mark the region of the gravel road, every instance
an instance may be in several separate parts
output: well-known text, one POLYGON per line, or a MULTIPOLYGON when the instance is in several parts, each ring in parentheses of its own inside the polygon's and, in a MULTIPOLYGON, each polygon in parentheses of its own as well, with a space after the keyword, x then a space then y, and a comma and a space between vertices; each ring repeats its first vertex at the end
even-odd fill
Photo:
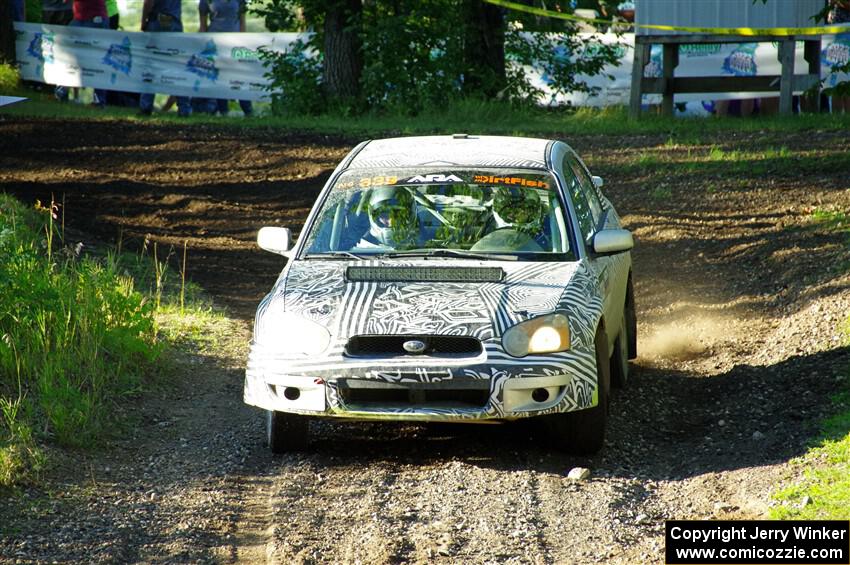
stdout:
POLYGON ((299 225, 332 167, 358 140, 200 126, 33 120, 0 116, 0 189, 30 200, 63 196, 68 226, 94 241, 114 241, 120 232, 128 248, 147 239, 179 247, 188 240, 190 274, 231 316, 216 345, 177 355, 178 377, 163 390, 146 393, 120 409, 130 431, 92 452, 49 448, 56 463, 42 487, 0 494, 0 562, 231 563, 662 563, 665 518, 763 518, 771 505, 770 493, 800 472, 788 460, 803 453, 831 394, 845 384, 850 355, 838 328, 850 311, 849 249, 845 237, 812 220, 814 210, 847 210, 850 194, 842 133, 708 135, 682 146, 662 135, 627 138, 583 136, 569 140, 598 175, 638 241, 634 254, 640 352, 630 384, 612 397, 612 423, 604 451, 585 459, 551 451, 533 425, 473 426, 313 422, 315 441, 309 452, 275 457, 264 446, 264 415, 241 404, 241 388, 253 309, 282 267, 281 258, 257 251, 251 240, 260 225, 299 225), (711 147, 751 154, 751 167, 710 160, 711 147), (567 478, 576 466, 590 469, 586 480, 567 478))

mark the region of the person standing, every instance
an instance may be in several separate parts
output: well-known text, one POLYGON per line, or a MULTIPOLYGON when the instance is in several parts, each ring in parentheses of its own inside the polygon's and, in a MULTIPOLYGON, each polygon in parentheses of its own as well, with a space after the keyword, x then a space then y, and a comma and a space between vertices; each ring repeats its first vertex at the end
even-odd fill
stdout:
MULTIPOLYGON (((80 27, 108 29, 108 18, 104 0, 73 0, 72 11, 72 20, 68 25, 71 27, 80 27)), ((92 105, 100 108, 104 107, 106 100, 106 92, 102 89, 94 89, 94 93, 92 105)), ((59 100, 64 101, 68 99, 68 88, 63 86, 57 86, 55 94, 59 100)))
POLYGON ((117 0, 105 0, 108 18, 108 25, 109 29, 116 30, 119 28, 120 19, 118 3, 117 0))
MULTIPOLYGON (((829 10, 826 19, 828 24, 837 24, 850 23, 850 0, 829 0, 829 10)), ((850 113, 850 97, 846 96, 837 96, 833 95, 832 100, 832 113, 850 113)), ((836 40, 850 41, 850 34, 840 34, 836 36, 836 40)))
POLYGON ((42 23, 49 25, 69 25, 73 18, 72 0, 42 0, 42 23))
MULTIPOLYGON (((155 32, 183 32, 183 27, 181 19, 182 13, 181 0, 144 0, 142 11, 142 31, 155 32)), ((140 97, 139 105, 141 115, 149 116, 152 112, 155 94, 149 93, 143 93, 140 97)), ((191 108, 188 96, 177 96, 178 116, 185 117, 191 116, 191 108)))
POLYGON ((24 0, 14 0, 13 5, 13 21, 24 22, 26 21, 26 5, 24 0))
MULTIPOLYGON (((199 32, 246 32, 246 0, 200 0, 198 6, 200 19, 199 32)), ((211 106, 212 113, 218 112, 222 115, 228 115, 228 99, 216 99, 211 106)), ((248 100, 239 100, 239 104, 246 118, 252 114, 252 102, 248 100)))

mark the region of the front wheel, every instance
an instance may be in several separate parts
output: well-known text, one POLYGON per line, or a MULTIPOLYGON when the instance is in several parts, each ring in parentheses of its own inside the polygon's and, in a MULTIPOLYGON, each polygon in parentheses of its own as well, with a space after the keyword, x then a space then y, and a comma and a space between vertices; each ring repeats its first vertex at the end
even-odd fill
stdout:
POLYGON ((300 451, 307 448, 309 441, 309 431, 308 420, 306 416, 276 411, 267 411, 267 443, 271 451, 276 454, 281 454, 293 451, 300 451))
POLYGON ((597 329, 595 340, 595 355, 597 371, 598 389, 598 401, 596 406, 578 411, 543 416, 552 443, 560 449, 572 453, 585 455, 596 453, 603 447, 607 423, 610 385, 610 370, 607 341, 604 332, 601 327, 597 329))

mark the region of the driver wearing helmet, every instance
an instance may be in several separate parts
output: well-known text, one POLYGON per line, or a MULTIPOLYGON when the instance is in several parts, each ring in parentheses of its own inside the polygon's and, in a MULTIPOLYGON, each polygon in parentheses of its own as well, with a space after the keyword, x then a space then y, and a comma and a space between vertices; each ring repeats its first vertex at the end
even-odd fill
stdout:
POLYGON ((538 239, 545 243, 545 236, 543 232, 544 208, 540 199, 534 190, 517 187, 500 187, 495 189, 492 204, 492 217, 488 227, 488 233, 471 247, 471 251, 502 252, 540 252, 544 249, 538 239))
POLYGON ((535 191, 516 187, 500 187, 496 192, 493 201, 493 206, 495 229, 499 229, 508 227, 533 237, 537 236, 540 232, 542 227, 542 204, 535 191))
POLYGON ((365 248, 376 247, 396 249, 402 246, 415 244, 418 233, 418 221, 415 208, 415 200, 408 190, 398 187, 387 186, 373 189, 368 198, 367 212, 370 226, 369 230, 361 239, 356 247, 365 248))

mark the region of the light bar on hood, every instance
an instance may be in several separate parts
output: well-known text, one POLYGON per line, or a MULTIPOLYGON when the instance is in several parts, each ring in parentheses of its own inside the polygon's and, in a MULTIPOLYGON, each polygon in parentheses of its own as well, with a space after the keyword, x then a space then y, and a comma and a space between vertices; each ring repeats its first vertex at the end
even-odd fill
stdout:
POLYGON ((357 282, 470 282, 474 283, 501 282, 504 278, 505 274, 503 269, 499 267, 389 267, 351 266, 346 269, 346 280, 357 282))

